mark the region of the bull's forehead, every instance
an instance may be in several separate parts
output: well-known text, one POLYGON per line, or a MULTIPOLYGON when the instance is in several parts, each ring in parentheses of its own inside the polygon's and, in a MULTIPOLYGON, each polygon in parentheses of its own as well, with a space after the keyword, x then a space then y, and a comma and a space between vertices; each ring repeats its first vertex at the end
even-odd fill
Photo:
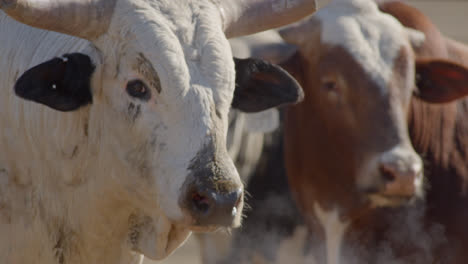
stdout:
POLYGON ((331 4, 319 11, 316 16, 321 22, 321 40, 323 44, 336 45, 342 47, 351 54, 357 62, 382 89, 383 92, 387 92, 385 88, 393 74, 394 68, 394 64, 399 55, 402 48, 409 45, 408 39, 403 26, 393 17, 379 11, 375 2, 370 0, 334 0, 331 4))
POLYGON ((232 99, 235 78, 233 61, 229 44, 222 30, 222 23, 218 8, 209 0, 135 0, 130 2, 122 0, 118 2, 111 26, 113 30, 120 31, 120 35, 133 34, 136 38, 134 43, 129 43, 128 46, 135 46, 137 52, 142 52, 156 70, 161 80, 163 94, 168 96, 173 103, 182 102, 191 89, 199 89, 206 88, 213 98, 215 104, 227 110, 232 99), (120 18, 125 15, 125 19, 120 18))

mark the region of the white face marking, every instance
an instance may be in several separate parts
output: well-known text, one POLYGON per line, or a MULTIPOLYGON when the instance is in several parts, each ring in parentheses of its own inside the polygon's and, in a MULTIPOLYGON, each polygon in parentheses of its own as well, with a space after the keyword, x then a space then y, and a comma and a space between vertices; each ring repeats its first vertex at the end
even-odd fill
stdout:
POLYGON ((321 206, 316 202, 314 205, 314 211, 316 216, 323 228, 325 234, 327 255, 327 264, 339 264, 341 253, 341 248, 345 232, 349 225, 349 222, 343 222, 340 220, 339 211, 335 209, 331 211, 327 211, 323 210, 321 206))
POLYGON ((394 62, 403 46, 409 45, 407 34, 404 27, 393 17, 379 11, 375 2, 368 0, 334 0, 327 6, 317 12, 314 17, 321 21, 322 29, 321 39, 323 43, 333 45, 344 47, 356 60, 379 86, 382 88, 382 93, 386 92, 385 88, 393 74, 393 68, 394 62))

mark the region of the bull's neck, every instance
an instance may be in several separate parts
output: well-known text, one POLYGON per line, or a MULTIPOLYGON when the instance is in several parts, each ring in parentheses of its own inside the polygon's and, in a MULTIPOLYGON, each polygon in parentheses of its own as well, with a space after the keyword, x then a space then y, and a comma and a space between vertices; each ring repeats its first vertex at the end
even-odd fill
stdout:
MULTIPOLYGON (((51 165, 38 167, 36 161, 25 163, 19 173, 17 166, 2 168, 1 177, 10 183, 6 186, 0 186, 0 203, 0 214, 10 215, 11 219, 9 223, 0 218, 0 234, 5 230, 19 230, 18 238, 12 238, 13 242, 25 247, 36 247, 51 251, 43 254, 45 258, 40 257, 34 261, 39 264, 47 263, 100 263, 104 264, 127 263, 138 263, 139 256, 131 253, 131 245, 129 240, 130 220, 132 215, 136 213, 134 208, 125 197, 124 190, 115 183, 109 182, 107 177, 102 177, 104 172, 99 173, 93 170, 100 168, 98 160, 79 159, 74 162, 81 164, 81 171, 70 167, 68 173, 85 173, 90 175, 76 175, 70 178, 65 175, 55 175, 62 170, 51 165), (21 238, 25 233, 38 234, 37 240, 25 243, 21 238), (47 257, 51 255, 55 255, 53 262, 47 257), (20 174, 27 171, 36 172, 29 174, 20 174), (94 177, 85 177, 91 175, 94 177)), ((17 263, 22 264, 24 258, 20 256, 9 256, 17 263)), ((0 255, 4 253, 5 248, 0 245, 0 255)), ((62 166, 70 165, 65 162, 62 166)), ((18 247, 20 255, 22 249, 18 247)), ((112 173, 112 169, 106 172, 112 173)))
MULTIPOLYGON (((129 239, 130 222, 129 221, 133 213, 133 208, 117 199, 107 199, 113 195, 102 193, 103 197, 97 197, 84 201, 77 207, 77 211, 68 213, 76 216, 76 220, 69 219, 64 222, 70 225, 70 236, 63 245, 63 251, 70 250, 71 254, 64 254, 64 263, 101 263, 105 264, 124 263, 138 263, 139 258, 136 254, 131 252, 131 245, 129 239)), ((54 231, 63 232, 63 230, 57 229, 54 231)))
MULTIPOLYGON (((139 257, 131 253, 131 244, 129 240, 129 234, 131 227, 130 218, 136 213, 135 208, 127 198, 128 194, 118 182, 110 182, 108 177, 104 177, 103 173, 115 174, 112 178, 119 178, 118 169, 103 171, 102 164, 103 160, 97 159, 93 161, 82 162, 89 166, 85 170, 94 177, 81 176, 82 182, 73 182, 68 186, 61 186, 47 191, 55 197, 55 201, 50 200, 39 206, 55 206, 59 208, 57 212, 50 210, 43 215, 52 219, 43 219, 47 221, 52 222, 56 221, 63 224, 50 226, 51 231, 55 233, 57 246, 63 241, 63 251, 71 253, 63 255, 64 263, 100 263, 104 264, 125 263, 138 263, 139 257)), ((109 154, 101 153, 100 155, 110 156, 109 154)), ((113 167, 119 167, 116 163, 113 167)))

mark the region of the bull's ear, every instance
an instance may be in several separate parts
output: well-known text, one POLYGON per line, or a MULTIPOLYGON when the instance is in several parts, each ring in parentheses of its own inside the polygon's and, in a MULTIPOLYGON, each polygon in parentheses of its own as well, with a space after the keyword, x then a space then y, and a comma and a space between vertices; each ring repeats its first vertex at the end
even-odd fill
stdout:
POLYGON ((259 59, 240 59, 234 58, 236 66, 236 84, 232 107, 240 110, 244 112, 259 112, 271 108, 287 104, 300 102, 303 98, 303 92, 301 87, 293 77, 280 67, 259 59))
POLYGON ((414 94, 417 97, 425 101, 432 103, 447 103, 461 98, 468 95, 468 68, 450 61, 436 59, 438 60, 425 59, 416 61, 416 83, 417 89, 414 94))
POLYGON ((18 80, 15 85, 15 93, 21 98, 39 103, 60 111, 73 111, 92 102, 92 96, 90 84, 91 76, 95 68, 90 58, 86 55, 79 53, 73 53, 71 54, 66 54, 59 58, 55 58, 34 67, 26 71, 18 80))

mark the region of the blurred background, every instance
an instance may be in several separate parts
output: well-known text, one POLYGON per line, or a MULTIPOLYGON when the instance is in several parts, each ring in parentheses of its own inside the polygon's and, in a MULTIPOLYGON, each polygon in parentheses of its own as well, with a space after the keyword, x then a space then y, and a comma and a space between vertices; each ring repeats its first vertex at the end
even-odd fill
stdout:
MULTIPOLYGON (((468 0, 407 0, 407 2, 416 7, 431 18, 431 19, 445 35, 468 44, 468 0)), ((167 259, 163 261, 153 261, 145 260, 144 264, 201 264, 199 245, 193 235, 188 241, 171 256, 167 259)), ((319 7, 327 4, 330 0, 317 0, 319 7)))

